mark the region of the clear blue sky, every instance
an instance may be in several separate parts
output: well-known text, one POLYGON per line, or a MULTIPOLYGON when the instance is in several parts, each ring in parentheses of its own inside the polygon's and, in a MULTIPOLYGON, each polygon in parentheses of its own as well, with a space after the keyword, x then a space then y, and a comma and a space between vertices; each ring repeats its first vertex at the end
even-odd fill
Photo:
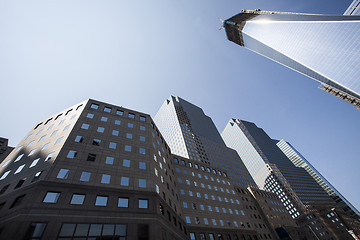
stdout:
POLYGON ((351 105, 317 88, 319 84, 312 80, 228 41, 223 30, 218 30, 221 24, 217 18, 227 19, 245 9, 254 9, 331 14, 342 14, 352 0, 331 1, 327 0, 271 0, 214 1, 202 0, 104 1, 33 1, 0 1, 0 90, 2 101, 0 124, 0 135, 9 138, 11 145, 16 145, 38 121, 88 98, 92 98, 149 113, 153 116, 164 100, 171 95, 179 96, 203 108, 206 114, 211 117, 221 133, 229 118, 238 118, 254 122, 273 138, 289 141, 345 196, 359 209, 360 205, 359 175, 360 163, 360 111, 351 105))

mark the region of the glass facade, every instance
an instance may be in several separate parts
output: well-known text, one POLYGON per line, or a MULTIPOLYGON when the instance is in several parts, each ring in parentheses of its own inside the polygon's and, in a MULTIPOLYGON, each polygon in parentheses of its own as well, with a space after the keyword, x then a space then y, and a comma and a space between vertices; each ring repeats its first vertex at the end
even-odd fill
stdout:
POLYGON ((306 160, 291 144, 283 140, 277 141, 279 140, 273 140, 276 144, 283 152, 295 166, 301 168, 305 169, 322 188, 326 191, 328 195, 332 197, 341 208, 346 212, 352 215, 360 216, 359 211, 339 192, 306 160))
POLYGON ((320 82, 326 86, 330 86, 349 98, 355 101, 354 105, 360 108, 360 81, 357 79, 360 74, 360 16, 326 15, 304 14, 257 11, 243 10, 243 12, 225 21, 225 27, 229 40, 236 43, 320 82))

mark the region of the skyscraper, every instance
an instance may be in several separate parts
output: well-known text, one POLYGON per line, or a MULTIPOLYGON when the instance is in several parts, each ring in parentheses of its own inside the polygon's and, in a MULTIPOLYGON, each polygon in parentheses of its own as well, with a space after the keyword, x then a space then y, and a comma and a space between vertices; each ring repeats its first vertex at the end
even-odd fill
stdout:
POLYGON ((228 123, 222 133, 222 137, 227 145, 236 150, 257 184, 263 189, 276 193, 282 201, 291 215, 295 218, 299 216, 303 212, 311 205, 330 205, 335 204, 328 195, 308 173, 305 169, 301 168, 295 166, 277 146, 271 138, 267 135, 263 129, 259 128, 253 123, 236 119, 231 119, 228 123))
POLYGON ((64 110, 37 123, 0 165, 0 239, 38 239, 87 239, 140 240, 159 239, 163 240, 230 239, 277 239, 276 228, 289 227, 293 239, 297 239, 299 230, 303 236, 310 234, 299 228, 274 194, 233 184, 226 170, 212 166, 199 158, 190 159, 172 154, 163 136, 149 115, 114 105, 90 99, 64 110))
POLYGON ((235 150, 228 148, 221 137, 210 117, 206 116, 202 109, 178 97, 170 96, 162 105, 155 116, 154 120, 159 129, 168 143, 173 153, 183 157, 216 167, 225 169, 236 185, 248 187, 249 186, 256 187, 255 183, 241 160, 235 150))
POLYGON ((333 199, 343 210, 351 215, 355 215, 360 219, 360 214, 358 210, 338 191, 303 157, 291 144, 283 140, 277 141, 279 140, 274 140, 276 144, 296 167, 300 167, 305 169, 314 179, 333 199))
POLYGON ((344 15, 360 15, 360 0, 355 0, 349 5, 348 9, 344 12, 344 15))
POLYGON ((352 104, 360 109, 360 83, 359 79, 360 73, 360 16, 330 15, 324 15, 278 12, 254 10, 244 10, 239 14, 234 16, 226 20, 224 24, 227 36, 229 40, 307 76, 321 83, 321 89, 326 91, 352 104))

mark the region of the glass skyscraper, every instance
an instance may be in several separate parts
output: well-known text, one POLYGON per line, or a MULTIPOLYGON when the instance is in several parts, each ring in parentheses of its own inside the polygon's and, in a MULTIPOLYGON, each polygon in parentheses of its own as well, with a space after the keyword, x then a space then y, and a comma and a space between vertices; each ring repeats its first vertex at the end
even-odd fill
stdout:
POLYGON ((206 164, 225 169, 232 180, 239 186, 252 187, 257 187, 257 186, 235 150, 228 148, 225 144, 221 136, 210 117, 206 116, 202 109, 178 97, 171 97, 164 102, 158 111, 154 119, 155 122, 165 139, 171 149, 172 153, 186 158, 206 164))
POLYGON ((265 11, 255 10, 242 10, 241 13, 230 18, 225 21, 224 25, 228 39, 255 52, 318 81, 322 84, 322 89, 336 96, 349 102, 360 109, 360 16, 307 14, 265 11))
POLYGON ((283 140, 273 140, 276 144, 296 167, 304 168, 314 179, 333 199, 343 210, 351 215, 355 216, 360 217, 360 214, 358 210, 339 192, 304 158, 291 144, 283 140))
POLYGON ((344 15, 360 15, 360 0, 354 0, 349 6, 347 10, 345 11, 344 15))
POLYGON ((290 214, 295 218, 313 206, 333 206, 335 203, 324 190, 308 173, 304 168, 295 166, 277 146, 273 140, 268 136, 264 130, 258 127, 253 123, 237 119, 233 119, 229 121, 221 135, 227 146, 236 150, 247 168, 257 184, 262 189, 276 193, 290 214))

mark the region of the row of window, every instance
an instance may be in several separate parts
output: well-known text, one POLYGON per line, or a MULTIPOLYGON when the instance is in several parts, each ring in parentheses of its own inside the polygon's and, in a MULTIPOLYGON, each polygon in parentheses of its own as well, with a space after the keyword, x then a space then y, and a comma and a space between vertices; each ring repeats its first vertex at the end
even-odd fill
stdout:
MULTIPOLYGON (((54 120, 55 121, 62 116, 63 116, 63 113, 61 113, 57 115, 54 120)), ((47 125, 51 120, 52 122, 53 118, 49 118, 49 119, 45 121, 44 125, 47 125)), ((69 109, 69 111, 68 109, 64 115, 65 116, 69 114, 71 112, 72 112, 73 109, 69 109)), ((36 129, 44 123, 42 122, 39 123, 33 128, 36 129)), ((80 106, 79 104, 75 110, 76 111, 83 106, 82 105, 81 103, 80 106)), ((75 118, 76 114, 74 114, 71 119, 75 118)), ((63 119, 62 121, 64 121, 63 119)))
MULTIPOLYGON (((43 203, 57 203, 61 193, 59 192, 47 192, 43 200, 43 203)), ((85 200, 86 194, 73 193, 70 203, 70 204, 75 205, 83 205, 85 200)), ((94 206, 107 206, 108 202, 109 196, 97 195, 95 201, 94 206)), ((123 208, 128 208, 129 206, 129 198, 122 197, 118 197, 118 207, 123 208)), ((147 199, 137 199, 137 204, 138 202, 137 208, 142 209, 148 209, 149 207, 149 200, 147 199)))
MULTIPOLYGON (((108 113, 112 113, 113 109, 111 107, 105 106, 104 105, 103 110, 104 112, 108 113)), ((124 116, 124 111, 119 109, 116 109, 115 112, 116 115, 120 116, 124 116)), ((97 110, 99 109, 99 105, 94 103, 92 103, 90 107, 92 109, 97 110)), ((131 119, 135 119, 136 114, 129 112, 127 115, 127 117, 131 119)), ((139 115, 139 120, 143 122, 146 122, 146 117, 142 115, 139 115)))
MULTIPOLYGON (((221 209, 223 213, 228 214, 226 213, 233 214, 234 214, 234 211, 236 215, 238 215, 240 214, 238 210, 236 209, 233 210, 229 208, 229 209, 224 208, 220 208, 216 206, 214 208, 215 212, 221 213, 220 212, 221 209)), ((189 205, 192 205, 190 206, 193 210, 197 210, 197 205, 196 203, 192 203, 188 205, 188 203, 187 202, 183 202, 183 207, 185 208, 189 208, 189 205)), ((205 211, 205 209, 206 209, 210 212, 214 211, 213 210, 213 207, 209 205, 205 208, 206 207, 202 204, 200 204, 199 207, 200 210, 205 211)), ((243 210, 240 210, 241 213, 244 217, 245 215, 245 214, 243 210)), ((261 218, 260 215, 259 217, 261 218)))
POLYGON ((190 167, 194 167, 195 169, 199 169, 199 167, 202 171, 206 171, 210 173, 217 174, 221 176, 222 174, 225 177, 227 177, 227 174, 225 172, 221 172, 220 170, 211 169, 208 167, 207 167, 200 165, 200 168, 199 165, 195 163, 194 164, 191 162, 189 160, 187 164, 186 161, 181 159, 179 163, 179 160, 176 158, 174 158, 174 162, 177 164, 180 164, 185 166, 188 165, 190 167))
MULTIPOLYGON (((241 234, 240 238, 238 235, 239 234, 227 234, 217 233, 218 234, 211 233, 202 233, 196 234, 191 232, 190 235, 190 240, 215 240, 215 239, 215 235, 217 237, 216 239, 219 240, 232 240, 230 239, 238 240, 242 239, 243 240, 258 240, 258 237, 255 235, 245 235, 241 234), (196 237, 197 235, 198 237, 198 238, 196 237)), ((264 238, 260 234, 260 239, 273 239, 272 238, 270 234, 264 234, 264 238)))
MULTIPOLYGON (((229 194, 230 194, 230 190, 226 188, 225 187, 225 191, 224 188, 211 185, 207 184, 207 188, 210 190, 218 191, 219 189, 221 192, 225 192, 229 194)), ((197 187, 201 186, 202 188, 206 189, 206 185, 203 183, 198 184, 198 182, 194 181, 193 180, 193 184, 196 188, 197 187)), ((187 179, 186 178, 185 182, 187 185, 192 186, 191 181, 187 179)), ((180 178, 178 178, 178 181, 179 183, 183 183, 183 180, 180 178)), ((231 192, 234 196, 235 195, 235 191, 233 190, 231 190, 231 192)))
MULTIPOLYGON (((220 196, 210 195, 211 199, 215 201, 216 200, 220 201, 221 203, 224 199, 224 202, 228 203, 229 201, 234 204, 234 200, 230 198, 229 200, 227 197, 220 196)), ((202 194, 198 192, 194 192, 190 190, 188 192, 188 196, 190 196, 192 197, 196 195, 198 198, 202 198, 202 195, 205 199, 209 199, 209 195, 204 193, 202 194)), ((184 189, 180 189, 180 193, 181 195, 185 195, 185 191, 184 189)), ((239 200, 235 199, 236 203, 239 204, 240 204, 239 200)))
MULTIPOLYGON (((57 178, 60 179, 67 179, 68 176, 70 171, 69 169, 60 169, 57 175, 57 178)), ((110 184, 111 176, 112 175, 106 174, 102 174, 101 176, 101 180, 100 182, 104 184, 110 184)), ((82 172, 80 179, 80 181, 88 182, 90 179, 91 173, 89 172, 82 172)), ((120 179, 120 185, 123 186, 129 186, 130 179, 131 178, 122 176, 120 179)), ((138 187, 142 188, 146 188, 147 186, 147 180, 145 179, 138 179, 138 187)))
MULTIPOLYGON (((29 168, 35 167, 41 159, 42 158, 36 158, 36 159, 32 161, 32 162, 29 166, 29 168)), ((23 164, 19 166, 14 173, 14 175, 20 173, 24 168, 26 164, 23 164)), ((7 171, 0 177, 0 180, 2 180, 6 178, 12 170, 11 169, 7 171)), ((47 155, 48 156, 44 159, 44 163, 45 162, 51 159, 54 153, 55 152, 52 152, 47 155)), ((20 160, 23 156, 25 154, 20 154, 14 162, 16 162, 20 160)), ((8 165, 8 164, 9 159, 4 165, 8 165)))
MULTIPOLYGON (((193 172, 191 172, 191 176, 195 177, 196 175, 198 178, 202 178, 203 175, 204 177, 204 179, 209 180, 209 178, 206 174, 202 175, 200 173, 196 174, 193 172)), ((221 183, 221 182, 226 185, 227 183, 227 185, 231 185, 229 181, 221 180, 218 178, 216 178, 216 181, 219 183, 221 183)), ((183 172, 186 176, 188 173, 188 171, 187 170, 183 170, 183 172)), ((213 183, 215 180, 212 176, 211 177, 210 175, 210 179, 213 183)), ((179 168, 176 168, 176 172, 180 173, 181 172, 179 168)))

